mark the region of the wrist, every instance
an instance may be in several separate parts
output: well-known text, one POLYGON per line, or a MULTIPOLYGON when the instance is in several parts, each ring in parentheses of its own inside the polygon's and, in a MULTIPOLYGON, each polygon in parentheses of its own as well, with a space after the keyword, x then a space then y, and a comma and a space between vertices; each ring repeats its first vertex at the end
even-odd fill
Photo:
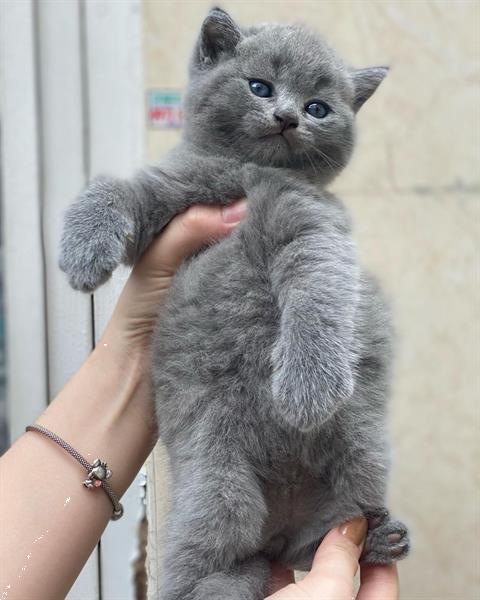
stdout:
POLYGON ((146 356, 138 351, 129 352, 120 339, 110 334, 101 338, 100 342, 84 364, 39 418, 38 422, 63 438, 92 463, 97 457, 105 460, 113 471, 111 486, 118 495, 122 495, 132 481, 154 445, 156 436, 150 378, 145 368, 146 356))
POLYGON ((140 356, 144 365, 148 364, 148 358, 152 334, 158 318, 159 311, 168 293, 171 281, 171 276, 167 274, 142 273, 141 264, 134 268, 120 296, 107 327, 102 337, 102 343, 113 341, 116 351, 121 355, 131 356, 132 353, 140 356))
POLYGON ((108 354, 108 360, 113 361, 122 371, 125 367, 130 371, 134 371, 138 377, 149 374, 150 348, 154 324, 150 323, 141 324, 137 321, 132 322, 129 320, 114 315, 111 319, 107 327, 98 342, 92 355, 108 354))
POLYGON ((104 332, 96 344, 94 349, 85 363, 85 368, 95 373, 100 372, 108 379, 114 380, 119 384, 118 378, 130 380, 132 386, 138 386, 149 378, 149 343, 141 337, 133 339, 129 330, 112 318, 108 324, 104 332))

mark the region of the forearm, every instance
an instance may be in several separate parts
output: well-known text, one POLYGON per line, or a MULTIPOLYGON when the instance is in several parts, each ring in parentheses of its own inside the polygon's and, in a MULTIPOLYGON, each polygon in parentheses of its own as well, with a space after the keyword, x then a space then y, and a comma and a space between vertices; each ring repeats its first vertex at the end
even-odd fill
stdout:
MULTIPOLYGON (((100 489, 88 490, 81 484, 87 475, 80 464, 52 441, 35 432, 22 435, 0 461, 2 483, 0 497, 1 542, 0 547, 1 591, 8 591, 8 599, 45 599, 64 598, 100 537, 112 514, 112 506, 106 493, 100 489)), ((107 331, 103 339, 86 362, 37 421, 67 441, 91 463, 98 457, 107 462, 114 473, 109 481, 113 490, 120 496, 127 489, 152 448, 155 439, 152 414, 149 378, 142 372, 142 360, 118 350, 116 333, 107 331)))
MULTIPOLYGON (((228 235, 245 215, 246 207, 243 202, 229 207, 196 207, 174 220, 144 254, 132 272, 122 292, 106 331, 88 360, 37 421, 60 436, 91 462, 101 457, 114 472, 109 482, 116 493, 121 495, 131 483, 153 446, 156 436, 149 371, 149 347, 152 333, 174 273, 185 257, 199 250, 207 241, 228 235)), ((0 461, 0 589, 9 600, 52 600, 65 597, 112 515, 112 504, 102 489, 87 489, 82 485, 87 473, 77 461, 52 441, 35 432, 29 432, 21 437, 0 461)))

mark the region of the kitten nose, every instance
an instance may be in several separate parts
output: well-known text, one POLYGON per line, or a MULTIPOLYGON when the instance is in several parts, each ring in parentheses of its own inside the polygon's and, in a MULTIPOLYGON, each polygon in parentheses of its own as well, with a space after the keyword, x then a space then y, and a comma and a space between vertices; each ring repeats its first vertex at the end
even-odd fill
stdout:
POLYGON ((298 117, 294 113, 278 111, 273 114, 275 119, 282 127, 282 131, 292 128, 292 129, 298 127, 298 117))

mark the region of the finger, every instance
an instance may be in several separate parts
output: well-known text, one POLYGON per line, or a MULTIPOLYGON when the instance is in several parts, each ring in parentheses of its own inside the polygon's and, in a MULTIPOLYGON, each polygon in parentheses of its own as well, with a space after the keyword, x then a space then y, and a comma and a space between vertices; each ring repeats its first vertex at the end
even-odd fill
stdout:
POLYGON ((321 544, 315 555, 311 570, 302 581, 295 584, 291 584, 269 597, 269 600, 323 600, 327 598, 335 598, 335 600, 351 600, 353 593, 353 580, 358 567, 358 563, 367 530, 367 520, 361 517, 343 524, 329 532, 321 544))
POLYGON ((397 568, 395 564, 389 565, 365 565, 361 567, 361 585, 357 596, 357 600, 398 600, 399 596, 399 589, 397 568))
POLYGON ((304 591, 313 599, 322 598, 337 598, 341 600, 351 600, 353 593, 353 580, 358 567, 358 563, 367 530, 367 522, 365 518, 359 517, 341 525, 330 531, 324 539, 315 555, 311 571, 299 584, 304 591))
POLYGON ((272 563, 271 568, 271 586, 270 593, 273 593, 281 589, 294 582, 294 575, 292 570, 288 569, 277 563, 272 563))
POLYGON ((139 262, 138 269, 151 269, 157 274, 170 275, 176 270, 183 260, 208 243, 217 240, 231 232, 244 217, 247 209, 246 201, 242 200, 225 207, 196 205, 192 207, 172 220, 159 237, 155 240, 139 262))

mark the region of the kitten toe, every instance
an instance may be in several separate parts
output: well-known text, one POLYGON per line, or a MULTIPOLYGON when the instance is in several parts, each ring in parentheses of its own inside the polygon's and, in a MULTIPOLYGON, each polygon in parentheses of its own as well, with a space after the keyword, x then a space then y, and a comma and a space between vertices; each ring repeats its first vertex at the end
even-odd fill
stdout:
POLYGON ((118 256, 109 257, 106 253, 102 255, 102 250, 99 250, 98 254, 89 256, 84 254, 75 256, 73 260, 66 259, 62 257, 59 266, 66 274, 70 285, 73 289, 88 293, 92 292, 98 287, 107 281, 111 276, 113 271, 119 263, 118 256))
POLYGON ((389 520, 390 516, 389 511, 384 507, 376 507, 374 508, 369 508, 364 511, 364 514, 368 521, 368 526, 369 530, 375 529, 383 523, 389 520))
POLYGON ((116 207, 122 196, 122 186, 113 180, 99 178, 93 181, 69 208, 66 213, 60 247, 59 267, 65 272, 72 287, 83 292, 91 292, 108 280, 115 269, 126 257, 130 238, 134 230, 132 220, 116 207))

